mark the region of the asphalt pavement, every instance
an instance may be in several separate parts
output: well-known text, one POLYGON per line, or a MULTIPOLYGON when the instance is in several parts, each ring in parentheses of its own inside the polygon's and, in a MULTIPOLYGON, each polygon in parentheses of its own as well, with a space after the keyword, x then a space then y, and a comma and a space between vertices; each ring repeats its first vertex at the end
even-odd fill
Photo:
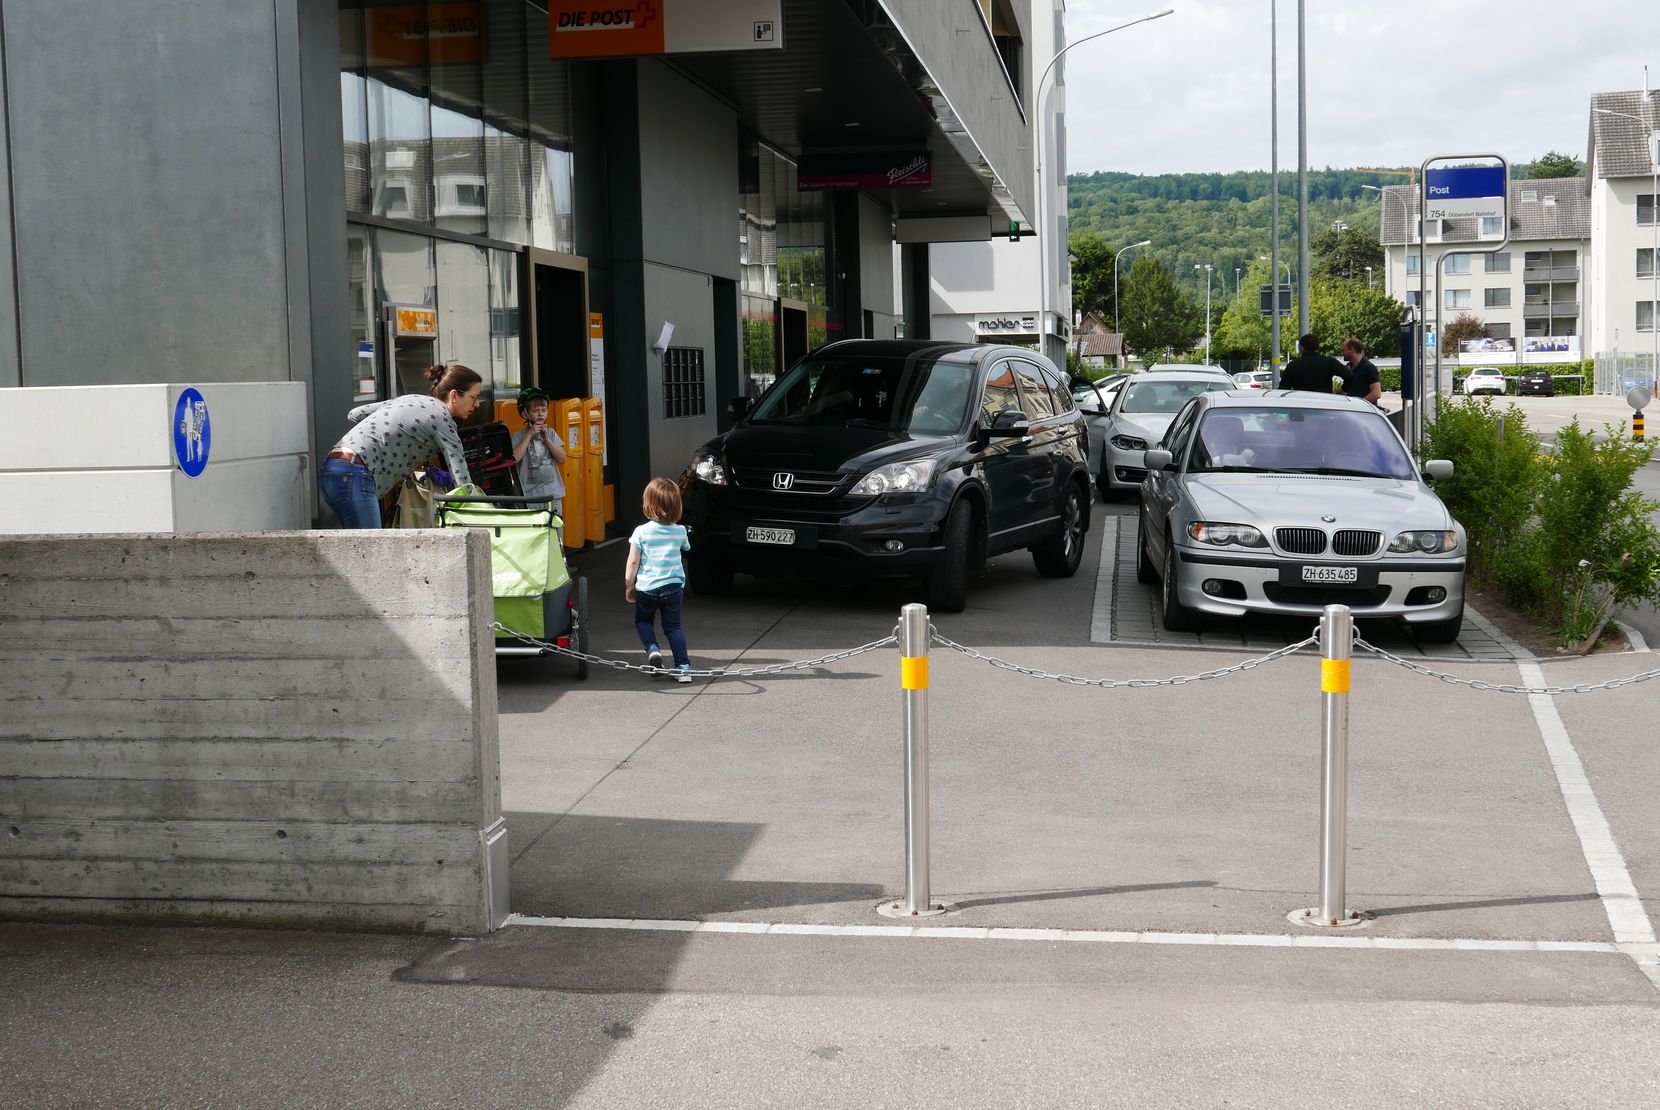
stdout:
MULTIPOLYGON (((1364 655, 1353 668, 1347 904, 1368 916, 1354 931, 1310 930, 1287 919, 1317 901, 1321 773, 1319 663, 1307 653, 1196 681, 1170 681, 1252 661, 1257 652, 1095 643, 1104 516, 1098 515, 1081 573, 1066 581, 1040 579, 1023 553, 994 559, 963 613, 934 616, 941 636, 1047 676, 1159 683, 1122 689, 1017 673, 936 645, 930 670, 932 894, 950 913, 900 922, 875 912, 905 887, 901 697, 892 645, 796 673, 680 685, 605 667, 580 684, 562 660, 499 663, 504 799, 512 848, 512 925, 485 938, 453 940, 320 934, 0 925, 0 1105, 217 1105, 902 1106, 927 1101, 994 1106, 1278 1106, 1317 1099, 1483 1106, 1653 1104, 1660 1100, 1660 955, 1652 929, 1660 894, 1651 685, 1537 697, 1452 684, 1364 655)), ((888 637, 907 591, 742 577, 729 598, 690 598, 684 615, 695 666, 805 661, 888 637)), ((1625 654, 1545 663, 1430 659, 1440 674, 1483 684, 1595 684, 1653 670, 1653 655, 1625 654)), ((591 586, 596 651, 638 664, 616 544, 577 559, 591 586)))

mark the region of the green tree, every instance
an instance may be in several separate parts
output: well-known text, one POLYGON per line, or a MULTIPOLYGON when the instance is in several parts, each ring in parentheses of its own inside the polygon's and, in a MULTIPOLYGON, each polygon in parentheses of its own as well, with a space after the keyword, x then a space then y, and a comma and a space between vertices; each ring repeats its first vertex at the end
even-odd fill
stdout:
POLYGON ((1105 319, 1111 319, 1113 250, 1094 232, 1082 232, 1071 236, 1070 251, 1073 258, 1071 267, 1073 311, 1077 319, 1090 312, 1099 313, 1105 319))
POLYGON ((1365 280, 1368 266, 1381 274, 1383 265, 1384 251, 1375 235, 1339 224, 1313 238, 1310 243, 1311 255, 1310 261, 1311 275, 1316 278, 1322 277, 1365 280))
POLYGON ((1380 288, 1368 288, 1362 283, 1321 278, 1310 289, 1310 328, 1320 340, 1322 350, 1336 356, 1346 338, 1358 338, 1370 356, 1391 357, 1400 354, 1400 321, 1405 307, 1380 288))
MULTIPOLYGON (((1265 261, 1251 261, 1241 283, 1239 295, 1227 303, 1213 334, 1212 345, 1214 357, 1262 360, 1269 358, 1271 341, 1271 320, 1260 314, 1259 288, 1269 283, 1269 264, 1265 261)), ((1289 328, 1282 336, 1282 346, 1288 346, 1289 328)))
POLYGON ((1437 341, 1444 352, 1457 353, 1460 340, 1487 337, 1489 333, 1487 325, 1479 318, 1469 313, 1460 313, 1440 331, 1437 341))
POLYGON ((1572 155, 1554 151, 1549 151, 1528 167, 1527 179, 1567 178, 1583 176, 1585 172, 1584 164, 1572 155))
POLYGON ((1131 266, 1120 295, 1122 328, 1127 346, 1143 358, 1151 360, 1161 357, 1166 349, 1178 352, 1190 350, 1203 333, 1203 313, 1177 285, 1168 271, 1158 260, 1148 255, 1141 255, 1131 266))

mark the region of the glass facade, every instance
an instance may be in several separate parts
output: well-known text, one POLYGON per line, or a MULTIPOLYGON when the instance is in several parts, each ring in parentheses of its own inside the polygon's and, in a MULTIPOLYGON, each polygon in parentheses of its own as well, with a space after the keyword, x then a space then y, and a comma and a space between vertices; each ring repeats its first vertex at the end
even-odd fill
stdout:
MULTIPOLYGON (((360 400, 375 395, 373 365, 387 337, 377 326, 387 304, 429 308, 436 312, 437 330, 429 343, 400 344, 395 365, 381 355, 393 394, 423 388, 405 357, 464 362, 485 376, 487 399, 511 397, 520 386, 520 248, 532 247, 575 253, 569 70, 547 58, 547 13, 527 0, 476 0, 472 3, 392 4, 342 0, 340 8, 343 153, 353 322, 360 400), (398 229, 352 219, 356 216, 396 222, 398 229)), ((493 409, 481 405, 478 418, 488 419, 493 409)))
POLYGON ((746 141, 739 148, 740 184, 738 231, 740 254, 740 307, 743 331, 743 389, 751 397, 773 382, 789 349, 787 313, 800 313, 805 321, 805 352, 828 341, 835 329, 830 318, 831 297, 828 279, 828 202, 824 192, 799 192, 796 164, 764 144, 746 141))

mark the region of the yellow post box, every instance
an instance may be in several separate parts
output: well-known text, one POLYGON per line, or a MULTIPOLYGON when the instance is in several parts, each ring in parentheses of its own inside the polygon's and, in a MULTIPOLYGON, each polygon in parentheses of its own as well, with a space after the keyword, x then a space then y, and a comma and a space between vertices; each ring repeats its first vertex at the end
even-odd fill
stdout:
POLYGON ((588 539, 596 542, 603 541, 605 533, 603 464, 605 455, 605 440, 602 399, 590 397, 582 401, 585 452, 582 462, 582 503, 584 514, 584 532, 588 539))
POLYGON ((566 462, 560 467, 565 489, 562 517, 564 525, 564 547, 581 548, 588 538, 584 495, 585 433, 583 422, 583 402, 580 397, 554 400, 551 407, 550 424, 562 436, 567 455, 566 462))

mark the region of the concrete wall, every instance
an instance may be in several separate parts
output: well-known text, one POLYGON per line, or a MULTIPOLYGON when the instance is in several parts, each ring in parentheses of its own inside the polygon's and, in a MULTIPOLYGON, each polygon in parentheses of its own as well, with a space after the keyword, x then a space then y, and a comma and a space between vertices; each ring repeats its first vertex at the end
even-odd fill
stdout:
POLYGON ((392 531, 0 539, 0 819, 0 916, 15 918, 192 921, 393 929, 448 934, 481 934, 506 916, 506 827, 501 823, 494 659, 484 629, 491 608, 487 537, 479 532, 392 531))

